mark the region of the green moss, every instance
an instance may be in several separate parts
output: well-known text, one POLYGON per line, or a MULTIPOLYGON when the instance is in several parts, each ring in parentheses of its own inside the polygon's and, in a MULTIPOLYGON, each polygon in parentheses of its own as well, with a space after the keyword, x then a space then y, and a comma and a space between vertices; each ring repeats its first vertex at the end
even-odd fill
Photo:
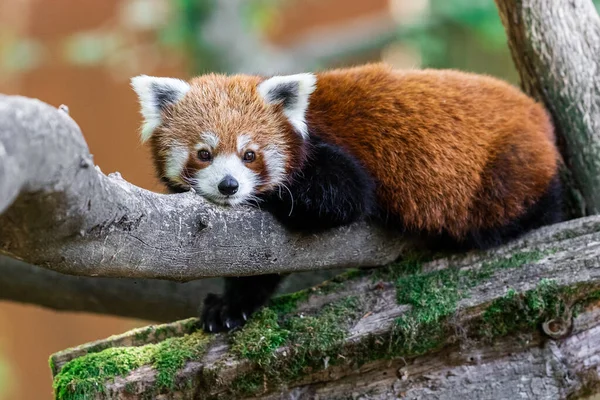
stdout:
POLYGON ((545 251, 532 251, 516 253, 507 258, 502 258, 489 262, 485 262, 476 270, 467 272, 469 278, 472 282, 475 285, 483 280, 491 278, 495 272, 499 270, 517 268, 527 264, 536 262, 548 255, 553 253, 550 249, 545 251))
MULTIPOLYGON (((386 349, 379 345, 379 351, 374 351, 371 357, 380 358, 384 350, 387 356, 414 356, 433 350, 448 342, 455 334, 449 321, 455 314, 459 301, 467 297, 472 288, 492 277, 495 272, 502 269, 513 269, 539 260, 550 252, 519 252, 509 257, 485 263, 479 268, 471 270, 459 270, 450 268, 429 273, 398 277, 396 281, 398 303, 410 305, 411 309, 397 320, 390 344, 386 349)), ((559 291, 553 283, 542 280, 536 289, 526 293, 523 298, 510 290, 506 297, 493 303, 484 314, 484 322, 478 330, 478 334, 488 337, 500 336, 523 329, 532 328, 547 318, 564 313, 567 307, 564 299, 568 291, 559 291)))
POLYGON ((333 365, 337 360, 337 355, 344 341, 349 323, 359 314, 360 306, 356 298, 351 297, 326 306, 317 315, 302 315, 284 316, 267 307, 254 315, 243 329, 233 335, 231 351, 240 358, 251 360, 254 365, 251 373, 239 376, 231 386, 231 393, 237 396, 254 394, 262 390, 266 384, 273 385, 283 381, 290 381, 304 374, 323 368, 327 358, 333 365), (285 347, 285 354, 276 350, 285 347))
POLYGON ((104 342, 104 341, 97 344, 91 346, 86 349, 86 353, 90 354, 91 353, 95 353, 100 352, 111 347, 110 343, 108 342, 104 342))
POLYGON ((146 365, 151 365, 155 367, 158 373, 155 387, 159 390, 173 387, 176 373, 188 360, 199 357, 204 353, 210 337, 200 332, 184 336, 171 338, 159 343, 136 347, 127 347, 109 348, 97 353, 91 353, 73 360, 66 364, 55 377, 53 385, 56 399, 66 400, 91 398, 94 393, 103 392, 105 382, 119 376, 125 376, 133 370, 146 365))
POLYGON ((103 383, 106 378, 125 375, 132 370, 148 362, 148 359, 142 348, 111 348, 98 353, 93 353, 73 360, 66 364, 55 378, 54 383, 55 399, 85 399, 91 397, 91 394, 104 391, 103 383))
POLYGON ((586 297, 586 298, 588 301, 589 302, 593 302, 599 300, 600 300, 600 290, 592 290, 586 297))
MULTIPOLYGON (((396 286, 398 303, 409 305, 411 309, 398 319, 390 337, 372 337, 357 350, 361 354, 348 354, 348 349, 342 347, 345 341, 348 327, 364 313, 364 307, 354 296, 324 307, 314 315, 293 315, 300 302, 306 302, 314 290, 307 290, 273 299, 268 307, 256 313, 244 327, 231 336, 233 354, 252 363, 251 371, 238 376, 229 387, 232 396, 247 396, 261 392, 268 386, 274 386, 283 381, 292 381, 304 375, 343 361, 342 354, 360 363, 385 357, 418 355, 446 344, 455 334, 451 321, 461 300, 467 297, 471 289, 479 283, 490 278, 498 270, 516 268, 542 258, 547 252, 524 252, 483 264, 478 269, 462 270, 451 268, 421 274, 423 265, 431 257, 409 257, 381 271, 373 270, 352 271, 347 275, 335 278, 315 290, 321 293, 343 284, 346 280, 371 274, 378 279, 392 280, 396 286)), ((208 340, 201 332, 182 337, 170 338, 161 343, 134 348, 116 348, 85 356, 67 364, 55 379, 56 397, 62 399, 84 399, 88 393, 102 391, 106 380, 127 374, 132 370, 143 365, 154 365, 158 372, 155 390, 174 387, 176 372, 190 359, 201 357, 208 340)), ((489 306, 478 322, 476 333, 486 337, 503 335, 525 328, 529 329, 551 315, 560 315, 566 308, 565 292, 558 291, 550 281, 542 281, 536 289, 521 296, 513 292, 489 306)), ((216 373, 210 383, 202 386, 211 387, 218 384, 216 373)))
POLYGON ((344 342, 349 323, 357 317, 357 313, 360 308, 358 301, 355 297, 350 297, 323 309, 319 315, 313 316, 298 316, 288 319, 284 325, 289 332, 288 347, 292 353, 287 362, 287 379, 291 379, 316 369, 320 369, 325 366, 325 359, 329 357, 328 363, 334 365, 337 361, 337 356, 344 342))
POLYGON ((350 269, 334 277, 333 278, 318 285, 314 289, 316 293, 323 294, 336 293, 343 290, 345 283, 352 280, 359 279, 372 273, 371 269, 366 268, 362 269, 354 268, 355 269, 350 269))
POLYGON ((400 269, 403 273, 396 274, 397 299, 399 304, 406 304, 411 306, 411 310, 407 312, 398 319, 392 337, 392 343, 388 351, 388 355, 396 355, 400 354, 405 356, 421 354, 436 348, 445 343, 452 334, 448 321, 455 313, 460 300, 468 296, 471 289, 481 282, 492 277, 495 272, 501 269, 515 268, 539 260, 548 253, 536 251, 513 254, 509 257, 482 264, 479 268, 471 270, 461 270, 450 268, 423 274, 409 274, 420 268, 419 262, 412 259, 400 269))
POLYGON ((135 394, 136 390, 136 388, 135 384, 131 382, 127 382, 125 385, 125 392, 129 394, 135 394))
POLYGON ((381 268, 374 274, 374 279, 387 280, 395 280, 396 278, 408 275, 414 275, 421 272, 423 264, 432 260, 431 256, 425 254, 411 253, 405 254, 402 260, 381 268))
MULTIPOLYGON (((272 385, 282 381, 291 381, 303 375, 323 368, 326 364, 333 365, 338 362, 349 323, 357 318, 363 310, 356 298, 352 297, 325 307, 317 315, 290 315, 300 303, 307 300, 311 292, 307 290, 290 295, 285 295, 273 300, 270 307, 256 314, 242 330, 233 335, 232 351, 238 356, 254 363, 253 372, 237 378, 232 388, 233 394, 248 395, 264 389, 266 384, 272 385), (285 347, 285 357, 276 351, 285 347)), ((318 287, 316 291, 323 293, 328 285, 338 285, 349 279, 372 274, 374 278, 395 281, 398 303, 410 305, 411 309, 397 320, 390 340, 373 339, 351 356, 360 363, 373 359, 400 355, 407 356, 421 354, 445 343, 453 333, 448 320, 455 314, 459 301, 468 296, 470 289, 482 281, 489 278, 498 270, 518 267, 540 259, 547 253, 537 252, 520 253, 485 264, 474 270, 461 270, 452 268, 426 273, 420 273, 424 264, 432 259, 432 255, 413 254, 385 268, 373 271, 352 271, 349 275, 338 277, 318 287)))
POLYGON ((398 278, 396 283, 398 303, 411 305, 412 309, 397 320, 397 338, 396 343, 404 351, 411 354, 418 354, 437 346, 443 338, 444 328, 442 320, 455 313, 459 300, 463 297, 463 289, 460 284, 460 274, 458 270, 447 269, 426 274, 398 278))
POLYGON ((570 229, 562 230, 556 233, 552 237, 552 239, 557 241, 575 238, 584 235, 587 231, 587 233, 598 232, 600 231, 600 223, 594 223, 593 225, 585 227, 582 229, 570 229))
POLYGON ((346 271, 316 286, 293 293, 278 296, 270 300, 268 307, 279 314, 284 315, 295 312, 300 303, 307 302, 311 294, 320 295, 339 292, 343 287, 346 282, 366 276, 372 273, 372 270, 367 268, 363 269, 354 268, 346 271))
POLYGON ((142 343, 142 342, 146 342, 149 336, 153 331, 154 328, 151 326, 149 326, 135 333, 135 341, 142 343))
POLYGON ((198 358, 204 354, 208 340, 207 336, 199 332, 195 334, 185 336, 182 338, 176 338, 168 339, 156 345, 154 353, 151 357, 151 362, 158 371, 155 385, 160 389, 173 387, 176 374, 183 366, 185 362, 193 358, 198 358))
POLYGON ((231 386, 231 394, 235 395, 234 399, 241 396, 247 397, 255 395, 260 393, 264 391, 266 382, 265 383, 266 375, 261 371, 251 371, 249 372, 243 373, 238 376, 232 381, 231 386))
POLYGON ((278 320, 278 314, 273 309, 265 308, 253 315, 243 330, 234 333, 231 348, 232 352, 242 358, 248 359, 256 363, 261 366, 269 365, 274 357, 274 351, 284 344, 289 335, 289 331, 280 327, 278 320))
POLYGON ((176 328, 170 325, 166 324, 161 326, 155 328, 155 329, 153 333, 154 334, 155 340, 160 341, 166 339, 170 337, 177 336, 178 332, 176 328))
POLYGON ((294 293, 282 295, 274 298, 270 300, 269 308, 277 313, 282 314, 287 314, 295 311, 299 302, 303 302, 307 300, 310 294, 309 289, 305 289, 294 293))
POLYGON ((370 270, 366 269, 352 268, 341 274, 331 279, 332 282, 340 283, 344 282, 365 276, 368 272, 370 270))
POLYGON ((553 280, 542 280, 536 288, 521 295, 512 289, 508 290, 505 296, 491 303, 484 313, 479 331, 480 335, 490 338, 503 336, 520 331, 530 331, 539 327, 543 321, 566 316, 571 305, 573 292, 568 289, 560 289, 553 280))
POLYGON ((48 361, 49 365, 49 367, 53 375, 56 373, 56 367, 55 365, 53 356, 50 356, 48 361))

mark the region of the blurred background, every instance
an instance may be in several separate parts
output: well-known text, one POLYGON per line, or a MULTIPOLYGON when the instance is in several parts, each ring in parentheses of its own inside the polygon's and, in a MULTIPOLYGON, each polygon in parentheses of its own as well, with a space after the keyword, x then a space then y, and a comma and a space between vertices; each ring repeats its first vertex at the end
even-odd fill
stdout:
MULTIPOLYGON (((82 129, 96 162, 105 173, 118 171, 130 182, 151 190, 161 191, 153 172, 147 150, 139 144, 137 133, 139 118, 137 100, 129 86, 130 77, 141 73, 185 78, 208 71, 262 73, 288 73, 383 60, 400 68, 455 68, 494 75, 516 83, 518 76, 512 64, 505 37, 493 0, 100 0, 0 0, 0 93, 34 97, 56 106, 66 104, 82 129)), ((150 322, 102 316, 60 312, 0 301, 0 399, 52 399, 51 376, 47 361, 50 354, 62 349, 122 332, 150 322)))

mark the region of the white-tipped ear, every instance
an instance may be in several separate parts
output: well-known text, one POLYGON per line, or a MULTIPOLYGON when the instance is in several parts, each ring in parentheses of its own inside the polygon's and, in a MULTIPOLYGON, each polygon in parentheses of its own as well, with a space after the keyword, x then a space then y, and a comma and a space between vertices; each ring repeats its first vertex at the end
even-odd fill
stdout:
POLYGON ((156 128, 161 122, 161 111, 168 105, 177 103, 190 89, 189 84, 182 80, 173 78, 155 77, 144 75, 140 75, 131 79, 131 85, 138 96, 141 107, 141 111, 144 121, 141 131, 141 141, 144 142, 149 139, 156 128))
POLYGON ((258 92, 268 104, 275 104, 279 103, 283 104, 284 112, 289 121, 297 130, 305 140, 308 136, 308 132, 306 124, 306 113, 309 103, 309 98, 315 89, 317 78, 312 72, 292 75, 282 76, 274 76, 262 82, 258 85, 258 92))

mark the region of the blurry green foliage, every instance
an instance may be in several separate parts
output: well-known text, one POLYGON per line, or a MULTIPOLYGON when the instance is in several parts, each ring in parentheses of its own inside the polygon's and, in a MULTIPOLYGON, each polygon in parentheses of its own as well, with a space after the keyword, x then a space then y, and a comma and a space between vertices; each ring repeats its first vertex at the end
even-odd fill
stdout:
POLYGON ((14 35, 2 35, 0 31, 0 68, 9 72, 18 71, 25 71, 33 69, 39 66, 43 57, 43 47, 39 42, 32 39, 22 39, 14 35))
POLYGON ((221 69, 218 54, 218 50, 213 48, 210 44, 205 41, 202 35, 202 26, 210 17, 215 0, 176 0, 172 2, 175 9, 175 17, 170 24, 169 24, 159 32, 159 40, 166 45, 183 47, 190 58, 192 73, 197 74, 210 71, 217 71, 221 69))
POLYGON ((101 64, 107 60, 111 55, 116 53, 118 49, 122 45, 120 36, 114 32, 86 31, 82 31, 68 37, 65 41, 63 50, 66 59, 73 64, 83 66, 89 65, 90 66, 101 64))
MULTIPOLYGON (((429 0, 429 8, 425 14, 409 23, 399 25, 393 40, 403 43, 417 50, 421 56, 421 67, 454 68, 493 75, 516 82, 518 77, 513 65, 506 42, 506 37, 494 0, 429 0)), ((203 23, 209 18, 215 0, 175 0, 177 17, 169 27, 162 32, 163 43, 183 45, 187 50, 193 63, 192 68, 194 73, 224 69, 219 63, 219 53, 227 49, 215 49, 203 39, 201 32, 203 23)), ((288 0, 247 0, 243 2, 244 12, 249 29, 263 30, 268 27, 280 6, 288 0)), ((373 41, 372 47, 358 50, 368 54, 390 42, 390 38, 384 38, 380 41, 373 41)), ((327 60, 335 65, 345 64, 343 60, 327 60)), ((600 9, 600 0, 593 0, 597 8, 600 9)), ((348 54, 348 58, 352 59, 357 54, 348 54)))
POLYGON ((413 23, 398 27, 398 39, 416 49, 421 53, 422 67, 443 68, 453 68, 495 75, 511 81, 516 81, 517 77, 506 43, 506 35, 493 0, 430 0, 430 7, 426 14, 413 23))
POLYGON ((243 12, 244 12, 249 29, 262 30, 269 27, 276 15, 276 13, 281 4, 289 0, 248 0, 243 3, 244 8, 243 12))
MULTIPOLYGON (((407 26, 400 26, 398 30, 398 40, 402 41, 419 50, 421 54, 423 67, 444 68, 453 68, 494 75, 515 82, 519 79, 514 67, 506 41, 506 35, 495 4, 494 0, 430 0, 430 10, 415 23, 407 26)), ((600 10, 600 0, 594 0, 597 9, 600 10)))
POLYGON ((449 25, 457 25, 476 33, 480 41, 488 46, 496 48, 500 48, 505 46, 505 33, 494 2, 490 0, 431 0, 431 6, 433 17, 436 18, 449 25))

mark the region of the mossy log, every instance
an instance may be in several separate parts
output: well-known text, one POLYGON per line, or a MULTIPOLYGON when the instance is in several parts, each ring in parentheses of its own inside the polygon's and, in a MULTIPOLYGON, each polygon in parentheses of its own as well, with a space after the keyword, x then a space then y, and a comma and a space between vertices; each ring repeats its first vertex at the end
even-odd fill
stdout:
POLYGON ((135 331, 56 354, 50 357, 57 399, 114 398, 206 399, 215 398, 350 398, 383 399, 399 397, 410 399, 576 398, 597 390, 600 375, 600 216, 579 219, 538 230, 498 250, 445 257, 407 256, 404 260, 379 269, 351 270, 314 288, 273 299, 269 306, 254 315, 243 329, 229 334, 209 335, 195 329, 194 319, 135 331))

